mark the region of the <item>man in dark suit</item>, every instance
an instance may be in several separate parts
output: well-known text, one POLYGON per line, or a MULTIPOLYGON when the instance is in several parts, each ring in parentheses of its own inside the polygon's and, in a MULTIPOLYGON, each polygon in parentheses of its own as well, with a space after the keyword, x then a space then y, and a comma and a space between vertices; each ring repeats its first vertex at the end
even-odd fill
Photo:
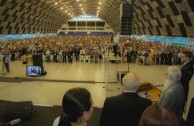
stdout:
POLYGON ((192 53, 189 51, 184 51, 181 55, 181 62, 184 64, 182 65, 180 71, 181 69, 181 79, 180 81, 183 86, 184 90, 185 97, 184 102, 185 100, 182 111, 183 112, 185 106, 187 101, 189 89, 189 82, 191 79, 193 75, 194 70, 193 67, 193 62, 191 60, 192 53))
POLYGON ((130 72, 124 76, 122 80, 123 84, 123 93, 117 96, 111 97, 106 98, 102 112, 100 120, 100 126, 137 126, 141 115, 146 108, 153 103, 149 100, 138 96, 136 92, 140 85, 138 77, 133 73, 130 72))

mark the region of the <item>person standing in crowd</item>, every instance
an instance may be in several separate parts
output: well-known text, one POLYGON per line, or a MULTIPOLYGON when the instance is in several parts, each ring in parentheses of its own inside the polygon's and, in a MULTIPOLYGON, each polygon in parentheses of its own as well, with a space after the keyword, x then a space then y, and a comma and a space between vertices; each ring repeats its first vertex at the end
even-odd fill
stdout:
POLYGON ((63 98, 62 104, 63 110, 63 112, 61 116, 56 118, 53 124, 53 126, 85 126, 87 125, 86 121, 88 121, 91 117, 93 113, 93 101, 91 95, 89 91, 83 88, 71 88, 73 89, 69 89, 65 94, 63 98))
POLYGON ((135 74, 131 72, 125 75, 122 80, 123 84, 123 93, 117 96, 111 97, 106 98, 102 111, 101 117, 100 120, 100 126, 137 126, 139 120, 141 115, 146 108, 153 103, 149 100, 141 97, 137 95, 137 91, 140 85, 139 79, 136 74, 135 74))
POLYGON ((168 108, 162 105, 156 104, 154 104, 152 105, 147 108, 146 108, 141 117, 139 122, 138 126, 181 126, 180 120, 179 119, 176 115, 176 114, 172 113, 174 112, 172 111, 168 108))
POLYGON ((45 53, 46 55, 46 62, 49 63, 50 63, 50 57, 51 53, 49 48, 47 48, 45 53))
POLYGON ((179 68, 174 66, 171 66, 167 68, 166 77, 164 84, 164 89, 157 103, 163 105, 167 106, 170 110, 171 109, 180 119, 182 116, 181 112, 184 100, 184 91, 183 87, 180 82, 181 74, 181 72, 179 68))
POLYGON ((117 50, 120 38, 120 37, 119 33, 114 33, 113 40, 113 45, 114 43, 113 48, 115 58, 117 55, 117 50))
POLYGON ((189 83, 193 75, 194 70, 193 67, 193 62, 191 61, 192 53, 189 51, 183 51, 185 52, 181 53, 181 62, 184 64, 182 65, 180 71, 181 69, 181 75, 182 73, 181 79, 180 81, 183 86, 184 90, 185 98, 184 97, 184 102, 182 110, 182 114, 184 112, 184 108, 186 105, 186 104, 188 97, 189 87, 189 83))
POLYGON ((7 73, 10 73, 10 65, 9 67, 10 61, 9 54, 6 54, 4 60, 5 65, 7 73))

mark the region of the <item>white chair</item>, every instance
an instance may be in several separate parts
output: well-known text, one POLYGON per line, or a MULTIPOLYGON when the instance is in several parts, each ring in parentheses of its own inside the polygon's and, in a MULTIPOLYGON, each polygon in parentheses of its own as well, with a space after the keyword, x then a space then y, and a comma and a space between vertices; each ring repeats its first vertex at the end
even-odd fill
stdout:
POLYGON ((85 57, 85 62, 90 62, 90 57, 91 56, 87 55, 85 57))
POLYGON ((80 55, 80 59, 79 57, 80 61, 81 62, 85 62, 85 56, 84 55, 80 55))
POLYGON ((46 60, 46 56, 43 54, 42 53, 43 62, 47 61, 46 60))

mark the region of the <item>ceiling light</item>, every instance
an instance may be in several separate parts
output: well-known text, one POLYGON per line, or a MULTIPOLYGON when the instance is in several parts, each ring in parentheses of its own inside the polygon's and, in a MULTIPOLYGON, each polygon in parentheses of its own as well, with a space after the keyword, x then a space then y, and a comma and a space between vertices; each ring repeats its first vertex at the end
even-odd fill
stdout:
POLYGON ((55 2, 55 6, 56 5, 59 3, 55 2))
POLYGON ((98 3, 101 4, 101 2, 98 3))
POLYGON ((67 13, 67 9, 65 12, 67 13))
POLYGON ((82 6, 82 4, 78 5, 81 6, 82 6))
POLYGON ((100 9, 100 7, 97 8, 100 9))
POLYGON ((99 9, 97 12, 99 13, 99 9))
POLYGON ((83 8, 80 9, 83 10, 83 8))
POLYGON ((76 0, 78 1, 80 0, 76 0))
POLYGON ((64 7, 61 7, 61 11, 63 8, 64 7))

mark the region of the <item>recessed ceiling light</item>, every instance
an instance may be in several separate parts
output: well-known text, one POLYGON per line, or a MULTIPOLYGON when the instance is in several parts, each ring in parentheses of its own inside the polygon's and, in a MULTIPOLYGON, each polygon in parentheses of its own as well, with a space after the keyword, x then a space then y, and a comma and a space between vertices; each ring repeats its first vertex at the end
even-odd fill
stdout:
POLYGON ((101 4, 101 2, 98 3, 101 4))
POLYGON ((83 8, 80 9, 83 10, 83 8))
POLYGON ((56 5, 59 3, 55 2, 55 6, 56 5))
POLYGON ((78 1, 80 0, 76 0, 78 1))
POLYGON ((100 7, 97 8, 100 9, 100 7))
POLYGON ((65 12, 67 13, 67 9, 65 12))
POLYGON ((61 11, 63 8, 64 7, 61 7, 61 11))
POLYGON ((82 6, 82 4, 78 5, 81 6, 82 6))

